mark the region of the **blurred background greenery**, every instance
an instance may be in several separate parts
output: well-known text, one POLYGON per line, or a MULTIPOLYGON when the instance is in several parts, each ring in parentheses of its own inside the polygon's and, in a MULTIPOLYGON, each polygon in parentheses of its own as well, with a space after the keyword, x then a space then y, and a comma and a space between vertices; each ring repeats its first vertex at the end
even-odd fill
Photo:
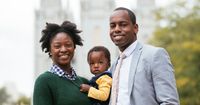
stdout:
POLYGON ((1 87, 3 88, 0 88, 0 105, 31 105, 31 99, 29 97, 22 95, 19 96, 17 100, 15 100, 15 101, 10 98, 11 97, 7 92, 5 87, 1 87))
POLYGON ((161 9, 155 11, 155 14, 157 18, 157 20, 161 22, 160 26, 156 27, 156 29, 154 33, 154 36, 148 41, 152 44, 163 47, 168 51, 174 66, 177 83, 178 90, 180 98, 181 105, 200 105, 200 75, 199 77, 200 71, 200 0, 192 0, 195 2, 194 5, 189 5, 189 3, 185 1, 177 1, 177 3, 165 8, 159 8, 161 9))

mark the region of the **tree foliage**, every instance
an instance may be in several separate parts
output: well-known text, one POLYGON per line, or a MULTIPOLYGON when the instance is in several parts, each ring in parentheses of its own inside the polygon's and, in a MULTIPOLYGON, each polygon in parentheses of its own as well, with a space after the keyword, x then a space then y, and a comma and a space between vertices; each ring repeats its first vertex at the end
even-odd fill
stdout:
POLYGON ((193 5, 189 4, 189 0, 187 1, 182 0, 180 3, 180 1, 175 4, 173 4, 168 7, 159 9, 156 13, 157 18, 160 22, 165 24, 166 25, 161 25, 157 27, 154 33, 154 35, 150 41, 152 44, 166 48, 169 53, 171 57, 172 62, 174 66, 179 94, 181 103, 181 105, 200 105, 200 75, 199 77, 200 71, 200 5, 200 0, 193 0, 193 5))
POLYGON ((18 105, 31 105, 31 100, 30 102, 31 99, 25 96, 22 96, 18 99, 17 104, 18 105))
POLYGON ((7 88, 4 87, 0 88, 0 105, 2 105, 7 102, 9 97, 10 97, 6 91, 6 89, 7 88))
POLYGON ((16 100, 12 100, 12 96, 9 94, 7 92, 5 87, 1 87, 3 88, 0 88, 0 105, 31 105, 31 99, 30 98, 23 95, 24 96, 18 96, 20 97, 16 100))

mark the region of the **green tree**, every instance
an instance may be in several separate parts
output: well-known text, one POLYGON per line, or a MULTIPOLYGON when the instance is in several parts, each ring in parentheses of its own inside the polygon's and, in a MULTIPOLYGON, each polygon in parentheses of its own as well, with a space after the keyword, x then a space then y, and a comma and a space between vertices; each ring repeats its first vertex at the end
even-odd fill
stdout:
POLYGON ((200 75, 199 77, 200 71, 200 17, 200 0, 193 0, 193 5, 189 3, 189 0, 187 1, 182 0, 180 3, 180 1, 175 4, 173 4, 168 7, 159 9, 156 13, 157 18, 160 22, 164 23, 164 27, 163 24, 162 24, 156 28, 154 35, 150 41, 152 44, 166 48, 169 53, 170 54, 173 65, 174 65, 177 83, 181 104, 182 105, 200 105, 200 75))
POLYGON ((4 87, 0 88, 0 105, 2 105, 8 101, 8 98, 11 97, 7 94, 6 89, 7 88, 4 87))
POLYGON ((31 103, 31 99, 25 96, 20 96, 20 97, 17 102, 17 105, 30 105, 31 103))

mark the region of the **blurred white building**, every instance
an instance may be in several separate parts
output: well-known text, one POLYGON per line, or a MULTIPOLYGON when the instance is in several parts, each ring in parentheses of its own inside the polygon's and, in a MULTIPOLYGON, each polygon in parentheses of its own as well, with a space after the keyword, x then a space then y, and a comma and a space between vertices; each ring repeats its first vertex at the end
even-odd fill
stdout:
POLYGON ((147 42, 149 38, 153 35, 153 32, 157 23, 156 23, 154 15, 154 10, 156 9, 156 5, 155 0, 137 0, 137 5, 136 9, 133 9, 133 11, 135 11, 137 22, 139 27, 138 38, 141 41, 145 43, 147 42))
POLYGON ((129 3, 130 0, 119 0, 113 1, 115 0, 65 0, 65 4, 60 0, 40 0, 40 5, 39 9, 35 13, 35 77, 36 77, 43 72, 49 69, 52 63, 48 55, 41 51, 41 46, 40 48, 39 40, 41 37, 41 31, 44 27, 46 22, 54 22, 60 24, 66 19, 71 21, 77 24, 79 29, 83 31, 81 35, 84 41, 83 44, 85 45, 82 47, 77 47, 73 61, 73 66, 76 70, 79 75, 89 78, 91 75, 87 61, 86 57, 88 52, 91 47, 98 45, 102 45, 106 47, 110 50, 111 54, 111 62, 113 62, 116 58, 118 54, 118 50, 116 46, 111 42, 109 35, 109 17, 111 13, 115 7, 123 6, 125 7, 127 6, 135 12, 139 25, 139 31, 138 36, 141 41, 145 42, 152 33, 154 28, 154 23, 152 11, 155 7, 155 0, 139 0, 135 3, 137 3, 137 9, 135 6, 133 1, 129 3), (115 6, 116 1, 120 2, 115 6))

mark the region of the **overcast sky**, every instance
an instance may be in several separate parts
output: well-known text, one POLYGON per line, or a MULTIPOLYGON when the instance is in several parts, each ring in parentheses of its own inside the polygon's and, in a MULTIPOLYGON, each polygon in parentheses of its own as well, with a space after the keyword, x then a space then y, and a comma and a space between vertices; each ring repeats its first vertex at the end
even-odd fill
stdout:
MULTIPOLYGON (((1 65, 0 72, 0 87, 4 86, 6 84, 11 86, 15 89, 24 94, 28 96, 31 96, 33 88, 33 69, 34 71, 33 61, 34 49, 33 45, 34 21, 34 10, 37 6, 38 9, 38 0, 1 0, 0 3, 0 67, 1 65)), ((160 0, 162 6, 167 0, 160 0)))
POLYGON ((30 96, 32 88, 33 74, 33 33, 34 7, 34 0, 1 0, 0 3, 0 67, 1 65, 0 72, 0 87, 4 86, 2 85, 7 85, 14 86, 16 86, 12 88, 15 89, 24 94, 30 96))

